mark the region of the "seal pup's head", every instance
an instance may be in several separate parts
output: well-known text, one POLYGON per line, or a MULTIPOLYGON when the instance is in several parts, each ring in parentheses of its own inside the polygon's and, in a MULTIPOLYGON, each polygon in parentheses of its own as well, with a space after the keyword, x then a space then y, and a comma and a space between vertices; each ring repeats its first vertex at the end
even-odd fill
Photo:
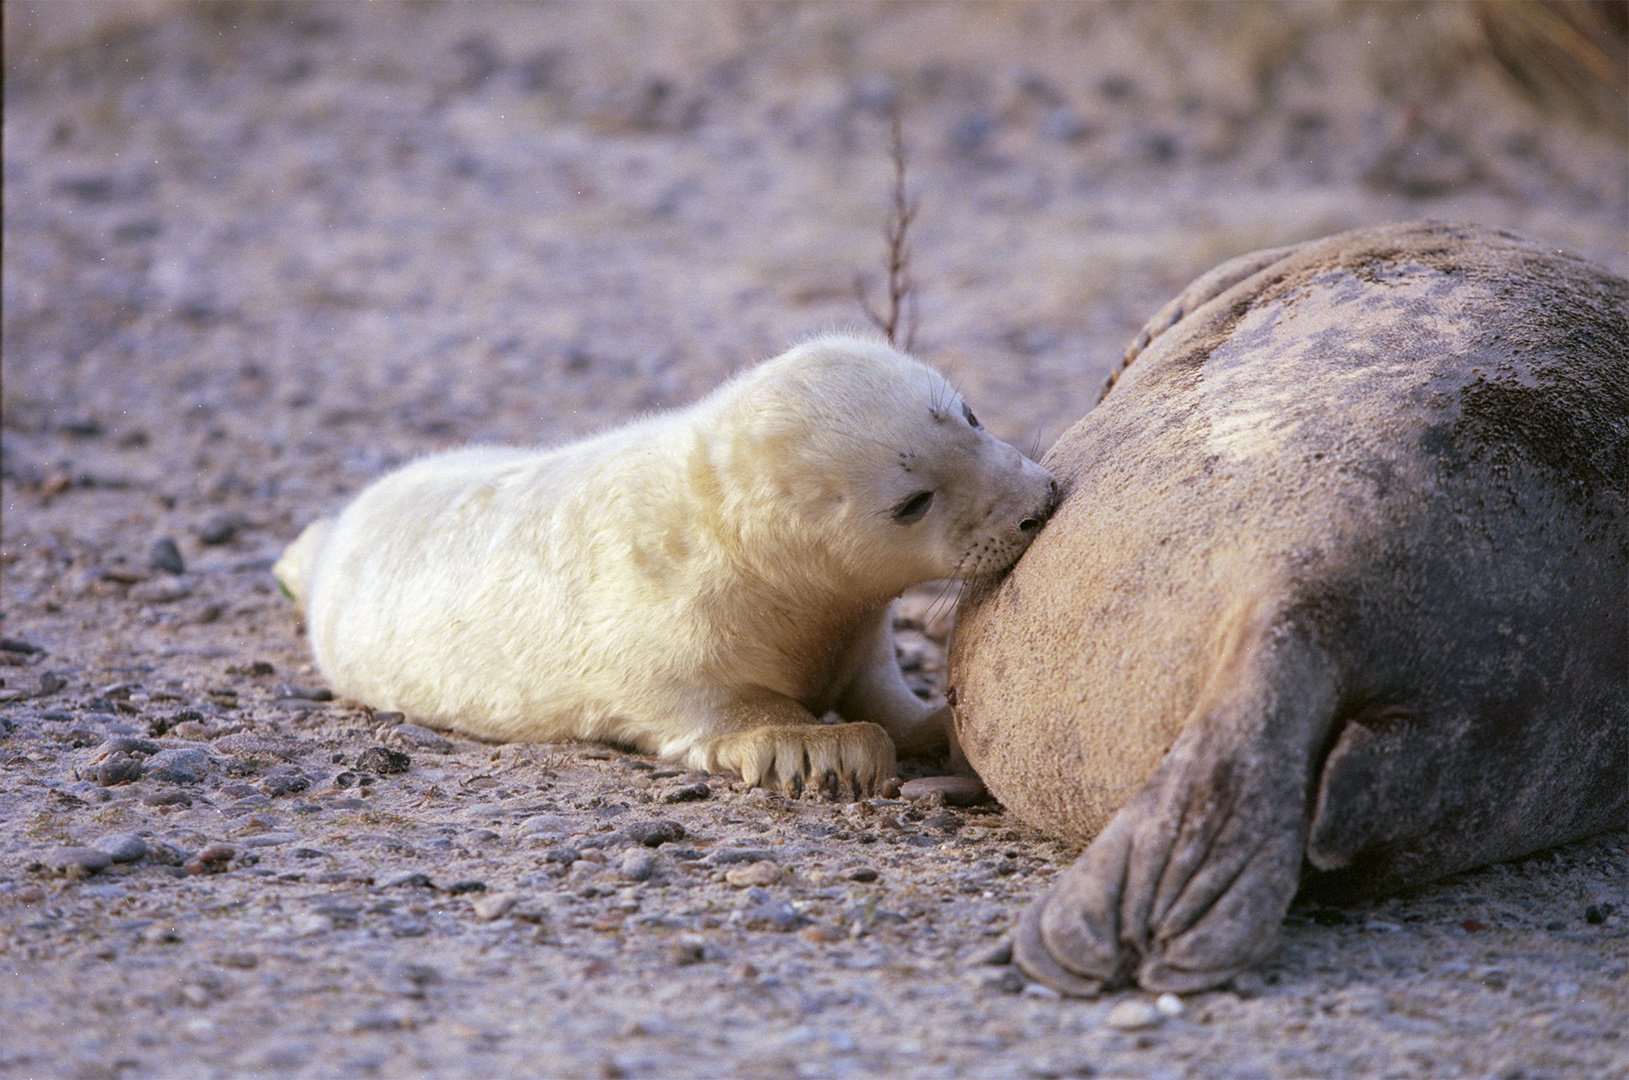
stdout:
POLYGON ((917 582, 942 578, 977 578, 1002 572, 1017 560, 1052 511, 1058 491, 1048 471, 984 429, 969 406, 938 372, 884 343, 856 336, 828 335, 804 343, 738 377, 718 392, 724 480, 755 511, 747 516, 762 522, 787 555, 805 546, 842 565, 856 588, 892 595, 917 582))

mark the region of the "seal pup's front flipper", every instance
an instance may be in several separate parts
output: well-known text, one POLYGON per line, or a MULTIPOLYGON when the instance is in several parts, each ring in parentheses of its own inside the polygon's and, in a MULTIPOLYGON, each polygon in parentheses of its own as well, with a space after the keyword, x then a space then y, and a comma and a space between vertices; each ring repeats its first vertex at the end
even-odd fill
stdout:
POLYGON ((693 764, 712 771, 737 773, 750 785, 767 787, 794 798, 809 791, 835 798, 861 798, 875 795, 898 772, 893 742, 879 725, 867 722, 824 724, 796 701, 766 690, 729 705, 706 724, 707 731, 692 738, 686 758, 693 764))
POLYGON ((1070 995, 1090 994, 1136 981, 1147 990, 1185 992, 1213 987, 1271 952, 1302 870, 1309 792, 1339 703, 1336 665, 1291 616, 1242 626, 1190 718, 1149 780, 1026 914, 1015 941, 1015 959, 1030 976, 1070 995))

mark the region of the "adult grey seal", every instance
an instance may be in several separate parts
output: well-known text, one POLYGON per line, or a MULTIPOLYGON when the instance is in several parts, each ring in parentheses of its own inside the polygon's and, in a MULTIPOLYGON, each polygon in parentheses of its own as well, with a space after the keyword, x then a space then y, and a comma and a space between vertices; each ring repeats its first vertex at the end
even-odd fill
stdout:
POLYGON ((1129 982, 1182 993, 1218 985, 1271 951, 1286 909, 1303 882, 1374 894, 1629 824, 1629 284, 1587 263, 1497 231, 1430 223, 1369 228, 1239 259, 1200 279, 1152 321, 1105 400, 1061 437, 1043 461, 1067 492, 1054 517, 1007 576, 964 597, 949 660, 957 733, 971 764, 1012 812, 1051 833, 1092 842, 1019 923, 1015 958, 1029 974, 1067 993, 1089 994, 1129 982))

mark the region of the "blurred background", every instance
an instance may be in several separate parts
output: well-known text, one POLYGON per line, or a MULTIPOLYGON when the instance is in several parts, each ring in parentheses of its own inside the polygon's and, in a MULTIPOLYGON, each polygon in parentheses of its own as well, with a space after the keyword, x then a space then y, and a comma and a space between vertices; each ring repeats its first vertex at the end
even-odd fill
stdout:
POLYGON ((13 0, 5 4, 5 423, 15 434, 129 420, 148 434, 147 457, 214 431, 209 457, 287 473, 309 514, 406 454, 465 440, 541 441, 579 434, 642 409, 679 403, 807 333, 865 323, 855 284, 880 289, 890 191, 889 118, 900 116, 918 214, 910 239, 920 352, 948 371, 999 434, 1038 451, 1087 409, 1140 322, 1190 278, 1226 257, 1373 222, 1423 216, 1494 223, 1625 270, 1629 203, 1625 2, 1258 2, 356 3, 13 0))

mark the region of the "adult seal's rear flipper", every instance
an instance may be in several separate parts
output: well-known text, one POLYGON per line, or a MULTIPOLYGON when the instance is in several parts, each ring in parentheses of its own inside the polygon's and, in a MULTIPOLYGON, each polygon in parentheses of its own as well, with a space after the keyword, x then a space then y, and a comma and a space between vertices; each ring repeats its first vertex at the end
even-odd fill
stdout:
POLYGON ((1015 959, 1031 976, 1069 993, 1091 993, 1133 980, 1149 990, 1184 992, 1215 986, 1271 952, 1283 916, 1297 889, 1302 865, 1308 790, 1338 707, 1339 683, 1335 662, 1291 616, 1264 619, 1250 614, 1225 652, 1197 708, 1151 776, 1053 887, 1026 912, 1015 940, 1015 959))

